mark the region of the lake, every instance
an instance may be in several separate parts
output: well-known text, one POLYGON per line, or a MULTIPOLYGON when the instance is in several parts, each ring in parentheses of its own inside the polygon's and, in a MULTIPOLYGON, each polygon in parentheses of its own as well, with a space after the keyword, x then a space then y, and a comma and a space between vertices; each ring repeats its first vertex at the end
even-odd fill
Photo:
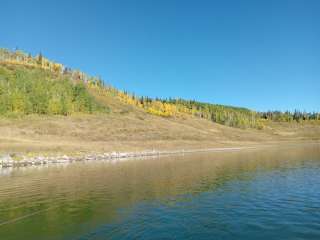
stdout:
POLYGON ((116 162, 84 162, 36 167, 26 167, 18 169, 0 169, 0 240, 65 240, 138 239, 320 239, 320 144, 305 144, 273 147, 227 152, 212 152, 172 156, 149 159, 141 159, 116 162))

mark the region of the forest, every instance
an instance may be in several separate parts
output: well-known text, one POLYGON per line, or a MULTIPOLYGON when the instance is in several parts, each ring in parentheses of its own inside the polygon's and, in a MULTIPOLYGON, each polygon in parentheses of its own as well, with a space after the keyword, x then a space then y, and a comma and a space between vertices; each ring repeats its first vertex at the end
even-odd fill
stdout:
POLYGON ((86 86, 83 82, 71 82, 69 78, 66 76, 55 75, 45 70, 39 69, 28 69, 20 66, 18 67, 8 67, 0 66, 0 115, 7 116, 19 116, 31 114, 69 115, 76 112, 91 113, 99 111, 108 111, 107 107, 99 104, 89 93, 86 86))
POLYGON ((6 49, 0 49, 0 115, 5 117, 12 116, 21 116, 30 114, 69 115, 76 113, 84 113, 91 114, 100 112, 105 113, 111 112, 109 107, 98 100, 91 94, 93 90, 103 96, 111 95, 123 103, 139 108, 150 114, 157 115, 163 117, 185 117, 189 116, 206 119, 221 124, 233 127, 244 128, 252 128, 263 129, 265 121, 291 122, 320 121, 320 114, 315 112, 311 113, 296 110, 293 112, 288 111, 284 112, 279 111, 257 112, 246 108, 227 106, 223 105, 199 102, 194 100, 150 98, 129 93, 125 91, 121 91, 113 87, 106 84, 101 78, 90 76, 78 70, 73 70, 67 67, 62 64, 51 61, 44 57, 41 53, 35 56, 23 52, 18 50, 14 51, 10 51, 6 49))

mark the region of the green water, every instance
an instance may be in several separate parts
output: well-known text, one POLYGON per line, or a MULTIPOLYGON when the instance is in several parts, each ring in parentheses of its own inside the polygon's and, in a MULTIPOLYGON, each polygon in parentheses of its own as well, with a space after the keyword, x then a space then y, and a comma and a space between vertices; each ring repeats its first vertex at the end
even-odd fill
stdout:
POLYGON ((85 162, 66 165, 56 165, 45 167, 32 167, 17 169, 0 169, 0 240, 8 240, 85 239, 265 239, 320 239, 320 144, 309 145, 296 145, 241 151, 219 153, 215 152, 139 160, 134 160, 110 163, 104 162, 85 162))

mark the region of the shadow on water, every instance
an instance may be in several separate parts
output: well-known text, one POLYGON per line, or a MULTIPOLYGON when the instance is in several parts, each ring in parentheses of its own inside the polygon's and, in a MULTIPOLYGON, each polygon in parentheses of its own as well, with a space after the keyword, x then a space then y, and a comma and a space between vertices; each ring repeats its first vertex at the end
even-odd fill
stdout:
MULTIPOLYGON (((105 239, 111 237, 120 239, 134 237, 154 238, 155 226, 170 228, 166 223, 172 223, 173 219, 181 223, 176 223, 176 231, 192 227, 192 218, 198 222, 205 221, 198 230, 194 226, 194 231, 188 235, 177 235, 178 238, 196 237, 195 232, 204 238, 203 234, 214 233, 206 230, 220 229, 224 234, 229 233, 230 221, 237 222, 227 218, 240 213, 246 213, 246 207, 251 209, 256 207, 257 211, 263 209, 259 203, 279 204, 270 200, 279 196, 279 192, 270 192, 268 187, 277 185, 288 194, 283 178, 299 177, 296 187, 306 187, 311 179, 301 177, 305 172, 293 175, 289 173, 307 168, 320 169, 320 146, 315 144, 230 152, 206 153, 164 157, 157 159, 132 160, 115 163, 97 162, 85 162, 68 165, 60 165, 38 168, 34 167, 8 170, 3 170, 0 176, 0 239, 12 240, 19 239, 105 239), (244 207, 246 201, 251 201, 250 206, 244 207), (119 231, 124 227, 128 228, 126 232, 119 231), (213 207, 211 201, 216 201, 217 205, 213 207), (205 220, 210 215, 216 217, 205 220), (254 191, 259 194, 253 197, 254 191), (278 194, 274 196, 265 194, 278 194), (231 209, 237 209, 236 213, 231 209)), ((229 237, 220 233, 221 237, 229 237)), ((163 235, 157 237, 170 238, 163 235)), ((171 234, 177 233, 173 229, 171 234)))

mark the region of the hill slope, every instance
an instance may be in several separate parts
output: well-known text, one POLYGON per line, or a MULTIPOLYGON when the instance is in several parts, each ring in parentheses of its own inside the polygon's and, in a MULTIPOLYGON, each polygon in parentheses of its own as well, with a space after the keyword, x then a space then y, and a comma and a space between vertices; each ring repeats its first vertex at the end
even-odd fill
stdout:
POLYGON ((42 56, 32 57, 23 53, 0 50, 0 152, 97 152, 121 150, 166 149, 201 148, 248 145, 278 141, 318 140, 320 136, 319 120, 309 120, 311 115, 300 116, 306 118, 301 124, 290 118, 291 114, 280 113, 290 119, 290 123, 269 120, 269 115, 264 115, 247 109, 178 99, 151 99, 147 97, 137 97, 118 90, 110 86, 105 86, 101 79, 89 76, 79 71, 69 69, 60 64, 51 62, 42 56))
POLYGON ((31 116, 15 119, 0 119, 0 152, 40 152, 63 153, 93 152, 126 151, 181 149, 191 149, 236 146, 248 146, 258 144, 272 143, 282 141, 320 140, 320 128, 319 124, 309 123, 302 124, 296 123, 269 123, 263 130, 234 128, 215 123, 204 119, 194 118, 164 118, 148 114, 140 110, 133 110, 125 105, 122 111, 105 114, 62 116, 31 116))
POLYGON ((11 52, 5 49, 0 49, 0 103, 1 101, 0 115, 19 115, 37 114, 60 115, 70 115, 74 113, 87 113, 106 112, 110 110, 108 105, 104 99, 111 96, 120 100, 127 105, 133 105, 151 114, 166 117, 183 117, 190 115, 211 120, 212 121, 226 125, 238 127, 261 127, 260 117, 257 113, 248 109, 183 100, 184 99, 153 99, 146 97, 137 97, 118 90, 109 86, 104 86, 104 82, 98 78, 89 76, 81 71, 69 69, 61 64, 53 62, 40 55, 33 57, 20 51, 11 52))

